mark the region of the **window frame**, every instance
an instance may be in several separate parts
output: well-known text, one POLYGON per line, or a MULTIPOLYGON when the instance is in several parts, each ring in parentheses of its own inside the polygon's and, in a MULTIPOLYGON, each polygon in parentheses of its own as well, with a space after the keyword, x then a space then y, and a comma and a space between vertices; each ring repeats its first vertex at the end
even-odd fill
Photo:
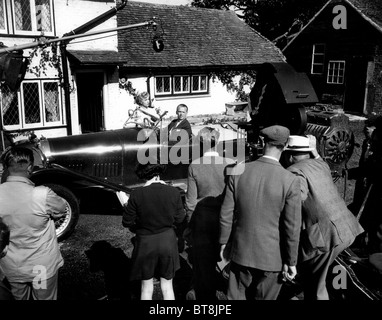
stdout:
POLYGON ((323 43, 316 43, 318 44, 313 44, 312 51, 311 70, 311 74, 314 75, 323 75, 325 71, 325 57, 326 45, 323 43), (318 56, 323 56, 323 60, 322 64, 320 61, 319 63, 315 62, 315 58, 318 56), (314 72, 314 67, 316 66, 321 66, 322 68, 322 72, 314 72), (316 47, 318 47, 319 46, 323 46, 323 53, 319 52, 318 54, 316 51, 316 47))
MULTIPOLYGON (((28 129, 41 128, 45 128, 61 126, 65 125, 64 118, 63 102, 62 91, 59 79, 24 79, 20 86, 20 88, 17 92, 19 119, 19 124, 11 125, 4 125, 4 129, 11 131, 13 130, 28 129), (38 96, 39 105, 40 121, 35 123, 30 124, 26 123, 25 114, 25 104, 24 85, 28 83, 38 83, 38 90, 39 98, 38 96), (46 121, 46 116, 45 95, 44 84, 47 83, 57 83, 58 97, 58 102, 59 116, 60 120, 50 122, 46 121)), ((1 116, 3 122, 3 106, 1 102, 1 116)))
MULTIPOLYGON (((9 125, 5 125, 4 122, 4 115, 3 110, 4 112, 3 103, 2 104, 3 100, 1 97, 0 105, 1 109, 0 111, 1 115, 1 119, 4 129, 9 131, 22 129, 23 118, 21 112, 20 99, 20 93, 19 89, 16 93, 17 100, 18 114, 18 124, 9 125)), ((1 94, 2 96, 2 91, 1 94)))
POLYGON ((191 77, 188 75, 175 75, 172 77, 173 85, 173 93, 174 95, 179 94, 186 94, 190 92, 191 84, 191 77), (182 90, 180 91, 175 91, 175 79, 176 77, 180 77, 181 79, 181 86, 182 90), (183 84, 184 78, 187 78, 188 80, 188 90, 186 91, 183 90, 183 84))
POLYGON ((11 10, 12 14, 11 13, 12 23, 13 33, 16 35, 22 35, 26 36, 31 35, 41 35, 42 32, 46 36, 54 36, 55 34, 54 16, 54 12, 53 8, 54 2, 53 0, 48 0, 49 2, 50 15, 51 31, 42 31, 37 30, 36 11, 36 0, 29 0, 30 7, 30 11, 31 17, 30 15, 32 30, 20 30, 16 29, 16 18, 15 13, 16 15, 15 4, 15 0, 11 0, 10 2, 11 6, 11 10))
POLYGON ((327 84, 344 84, 345 79, 345 75, 346 61, 344 60, 329 60, 328 63, 327 74, 327 78, 326 80, 327 84), (338 62, 338 69, 332 68, 333 69, 330 68, 331 64, 337 64, 338 62), (343 73, 341 77, 339 74, 339 73, 341 70, 341 64, 343 64, 343 68, 342 69, 343 73), (342 78, 342 82, 339 82, 339 78, 342 78), (330 71, 332 70, 333 72, 334 73, 330 75, 330 71), (332 77, 332 80, 330 81, 329 82, 329 77, 332 77), (336 74, 334 74, 335 70, 336 72, 336 74), (337 81, 333 81, 336 79, 337 79, 337 81))
POLYGON ((171 95, 172 93, 172 76, 170 75, 161 75, 159 76, 155 76, 154 87, 154 92, 156 96, 171 95), (170 88, 169 92, 158 92, 157 89, 157 79, 159 78, 163 78, 161 79, 168 78, 169 78, 169 82, 170 88))
POLYGON ((50 79, 49 80, 45 79, 41 81, 41 89, 42 97, 41 95, 42 102, 43 114, 43 121, 44 127, 49 127, 62 125, 64 120, 63 119, 63 109, 62 94, 62 90, 60 90, 60 82, 58 79, 54 80, 50 79), (57 83, 58 103, 59 115, 59 119, 61 120, 53 121, 47 121, 45 115, 46 115, 45 94, 44 83, 57 83))
POLYGON ((43 125, 43 121, 42 114, 43 116, 42 109, 42 103, 41 90, 40 83, 39 85, 40 80, 34 79, 32 80, 26 80, 21 83, 20 88, 20 101, 19 106, 21 107, 22 121, 23 128, 28 129, 42 127, 43 125), (28 124, 26 123, 25 114, 25 103, 24 86, 31 83, 37 83, 39 95, 38 99, 39 103, 40 122, 36 122, 28 124))
POLYGON ((208 91, 208 76, 203 74, 196 74, 191 76, 191 83, 190 87, 191 93, 207 93, 208 91), (196 76, 197 77, 199 78, 198 82, 199 84, 199 88, 198 90, 194 90, 193 87, 193 80, 196 76), (206 78, 206 89, 200 89, 202 81, 201 80, 202 77, 206 78))
POLYGON ((154 93, 156 97, 169 96, 189 96, 207 94, 209 93, 209 78, 208 74, 176 74, 172 75, 154 75, 154 93), (175 91, 175 78, 177 77, 188 78, 189 80, 188 91, 175 91), (170 78, 170 91, 166 92, 157 92, 157 78, 165 78, 170 78), (195 90, 193 88, 193 78, 198 76, 198 83, 199 89, 195 90), (200 80, 204 77, 206 81, 206 89, 200 89, 202 81, 200 80))

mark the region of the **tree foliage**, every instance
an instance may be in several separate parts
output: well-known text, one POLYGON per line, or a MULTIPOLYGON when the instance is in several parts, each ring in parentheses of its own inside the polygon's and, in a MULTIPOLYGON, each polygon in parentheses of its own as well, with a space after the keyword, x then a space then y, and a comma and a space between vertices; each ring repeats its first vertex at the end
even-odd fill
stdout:
MULTIPOLYGON (((251 27, 273 42, 282 49, 286 44, 288 40, 288 36, 297 32, 319 11, 328 0, 192 0, 191 5, 195 7, 226 10, 231 10, 235 11, 237 15, 251 27)), ((236 101, 247 101, 249 95, 244 88, 253 85, 256 77, 254 72, 242 72, 233 70, 229 71, 216 72, 211 75, 213 79, 218 78, 227 88, 230 92, 236 92, 236 101), (240 77, 240 81, 236 81, 237 77, 240 77)))
POLYGON ((235 96, 236 101, 248 101, 250 90, 255 81, 256 77, 256 72, 253 70, 246 71, 248 72, 231 70, 232 71, 224 71, 211 73, 210 75, 213 81, 219 79, 226 87, 228 91, 235 93, 236 97, 235 96))
POLYGON ((193 0, 191 5, 196 7, 209 8, 228 10, 232 10, 249 25, 268 39, 273 40, 288 32, 293 32, 297 31, 310 20, 328 0, 193 0))

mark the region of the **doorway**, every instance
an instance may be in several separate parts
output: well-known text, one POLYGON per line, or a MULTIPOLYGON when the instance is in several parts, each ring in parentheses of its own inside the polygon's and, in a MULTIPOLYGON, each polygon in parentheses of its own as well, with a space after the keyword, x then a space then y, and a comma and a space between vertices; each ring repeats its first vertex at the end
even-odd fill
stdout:
POLYGON ((90 72, 88 73, 77 73, 76 78, 77 82, 79 123, 81 128, 82 133, 98 132, 104 130, 103 103, 103 97, 104 75, 102 72, 90 72))
POLYGON ((346 71, 347 75, 346 80, 346 85, 344 107, 344 111, 349 113, 362 114, 364 109, 364 102, 366 87, 366 81, 368 61, 362 57, 353 57, 350 61, 348 70, 346 71))

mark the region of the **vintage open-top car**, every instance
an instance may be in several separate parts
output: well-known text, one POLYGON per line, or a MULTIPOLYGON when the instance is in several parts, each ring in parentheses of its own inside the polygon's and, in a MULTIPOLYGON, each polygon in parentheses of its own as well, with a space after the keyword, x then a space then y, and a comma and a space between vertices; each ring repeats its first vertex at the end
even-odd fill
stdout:
MULTIPOLYGON (((132 189, 145 183, 137 177, 134 171, 139 160, 144 161, 157 157, 161 163, 168 163, 167 169, 162 178, 167 182, 179 188, 183 195, 186 189, 187 170, 189 162, 200 156, 200 146, 193 139, 184 141, 169 141, 166 128, 145 128, 137 127, 47 139, 43 138, 39 139, 33 134, 25 141, 18 142, 18 145, 22 145, 32 149, 34 153, 34 169, 30 178, 36 185, 46 185, 50 187, 59 195, 68 201, 67 214, 64 218, 56 221, 56 232, 60 241, 68 237, 74 231, 80 212, 80 202, 83 195, 83 190, 89 190, 93 188, 101 189, 105 192, 116 193, 121 190, 128 195, 132 189)), ((236 151, 237 139, 221 141, 219 148, 221 153, 230 154, 232 158, 237 158, 236 151)), ((2 174, 4 180, 6 174, 2 174)))

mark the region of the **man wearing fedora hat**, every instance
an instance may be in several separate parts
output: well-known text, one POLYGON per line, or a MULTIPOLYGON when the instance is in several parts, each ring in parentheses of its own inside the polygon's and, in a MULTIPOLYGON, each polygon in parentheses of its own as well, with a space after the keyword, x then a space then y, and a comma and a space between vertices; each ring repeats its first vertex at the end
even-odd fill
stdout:
POLYGON ((328 300, 329 296, 326 286, 326 278, 329 267, 337 256, 345 249, 352 244, 356 237, 364 231, 355 217, 347 207, 332 179, 331 171, 327 163, 321 158, 316 149, 316 138, 312 136, 298 136, 290 135, 285 151, 291 164, 287 169, 300 179, 302 207, 302 228, 300 240, 300 250, 298 270, 303 282, 304 300, 328 300))
POLYGON ((301 224, 301 196, 298 178, 282 167, 279 160, 290 133, 286 127, 275 125, 264 129, 260 132, 265 140, 264 155, 255 161, 245 164, 244 172, 240 175, 231 175, 227 183, 225 196, 220 213, 220 229, 221 259, 231 259, 227 296, 229 300, 276 300, 281 289, 282 283, 281 275, 291 280, 295 277, 301 224))

